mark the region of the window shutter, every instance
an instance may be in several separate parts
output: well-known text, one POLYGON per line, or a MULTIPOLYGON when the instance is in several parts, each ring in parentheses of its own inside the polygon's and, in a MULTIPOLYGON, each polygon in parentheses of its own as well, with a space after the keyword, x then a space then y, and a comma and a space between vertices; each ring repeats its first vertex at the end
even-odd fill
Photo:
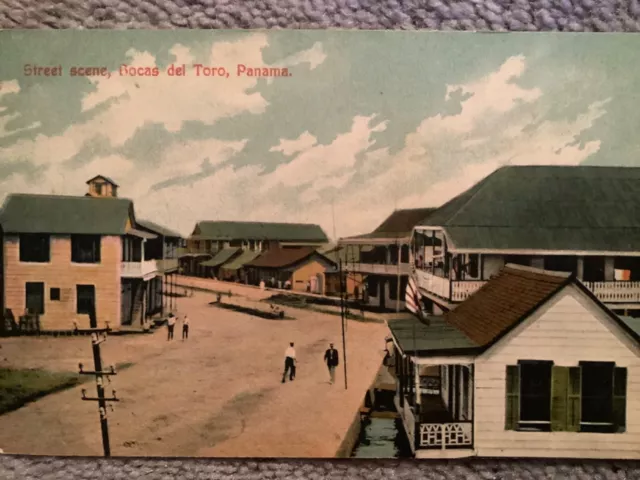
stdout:
POLYGON ((626 400, 627 378, 627 368, 614 367, 613 392, 613 422, 617 432, 624 432, 626 429, 626 400))
POLYGON ((552 366, 551 396, 551 431, 567 431, 568 408, 567 410, 568 399, 569 367, 552 366))
POLYGON ((505 428, 507 430, 513 430, 517 429, 520 416, 519 408, 520 406, 520 373, 519 366, 512 366, 510 365, 506 367, 506 405, 505 428))
POLYGON ((567 402, 567 430, 573 432, 580 432, 581 412, 581 367, 569 367, 569 374, 568 393, 567 402))

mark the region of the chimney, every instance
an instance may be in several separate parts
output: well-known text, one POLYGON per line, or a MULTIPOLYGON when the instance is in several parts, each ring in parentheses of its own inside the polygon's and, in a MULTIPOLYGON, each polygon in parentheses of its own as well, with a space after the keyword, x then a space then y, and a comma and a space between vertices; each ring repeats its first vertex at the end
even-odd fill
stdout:
POLYGON ((97 175, 86 182, 88 186, 88 191, 86 196, 99 197, 117 197, 117 190, 119 186, 111 179, 107 177, 101 175, 97 175))

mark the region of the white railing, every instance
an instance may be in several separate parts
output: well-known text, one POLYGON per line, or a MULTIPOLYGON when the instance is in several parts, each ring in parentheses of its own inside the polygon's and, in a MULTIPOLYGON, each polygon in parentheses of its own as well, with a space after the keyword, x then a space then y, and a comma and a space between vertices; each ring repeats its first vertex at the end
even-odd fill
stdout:
POLYGON ((446 423, 440 424, 426 423, 420 424, 419 447, 424 448, 438 448, 445 449, 449 447, 472 446, 473 442, 472 422, 457 422, 455 423, 446 423))
POLYGON ((454 281, 452 287, 452 296, 451 300, 458 302, 466 300, 470 296, 482 287, 487 281, 454 281))
POLYGON ((350 262, 345 265, 345 270, 356 273, 392 275, 409 275, 411 271, 411 265, 407 263, 401 263, 399 267, 398 264, 374 264, 366 263, 350 262))
POLYGON ((417 269, 416 272, 416 277, 418 285, 421 288, 442 298, 448 299, 450 295, 450 284, 449 279, 437 276, 423 270, 417 269))
POLYGON ((586 287, 601 301, 607 303, 631 303, 640 302, 640 282, 636 281, 603 281, 601 282, 583 282, 586 287))
POLYGON ((121 276, 128 278, 141 278, 159 271, 159 267, 158 260, 145 260, 147 261, 135 262, 122 262, 121 271, 121 276))

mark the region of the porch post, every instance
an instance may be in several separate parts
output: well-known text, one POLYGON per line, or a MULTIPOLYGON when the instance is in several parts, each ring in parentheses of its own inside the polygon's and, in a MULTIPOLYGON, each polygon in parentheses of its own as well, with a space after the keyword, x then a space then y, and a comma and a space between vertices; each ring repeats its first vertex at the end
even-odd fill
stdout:
POLYGON ((576 273, 577 279, 582 281, 584 276, 584 257, 581 256, 577 258, 577 271, 576 273))
POLYGON ((420 379, 420 371, 419 366, 416 366, 415 371, 414 380, 415 384, 416 396, 415 401, 417 409, 416 408, 416 412, 418 415, 421 402, 420 379))
POLYGON ((397 274, 396 309, 396 313, 400 312, 400 304, 401 284, 400 286, 401 280, 401 261, 402 245, 398 243, 397 262, 397 274))

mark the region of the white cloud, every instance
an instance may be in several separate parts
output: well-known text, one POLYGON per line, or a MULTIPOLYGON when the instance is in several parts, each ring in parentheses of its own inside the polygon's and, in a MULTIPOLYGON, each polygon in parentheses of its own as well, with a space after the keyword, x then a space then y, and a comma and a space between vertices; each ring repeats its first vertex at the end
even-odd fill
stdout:
POLYGON ((307 131, 294 140, 281 139, 279 145, 273 147, 268 151, 273 152, 280 152, 286 156, 290 156, 294 154, 308 149, 316 145, 317 141, 316 137, 312 135, 307 131))
MULTIPOLYGON (((25 127, 10 130, 7 130, 7 126, 11 121, 20 117, 20 113, 5 113, 4 115, 0 115, 0 138, 3 138, 40 127, 42 123, 38 122, 34 122, 25 127)), ((16 80, 9 81, 0 81, 0 102, 4 96, 11 94, 18 94, 21 90, 19 84, 16 80)), ((0 114, 6 111, 8 107, 0 106, 0 114)))

